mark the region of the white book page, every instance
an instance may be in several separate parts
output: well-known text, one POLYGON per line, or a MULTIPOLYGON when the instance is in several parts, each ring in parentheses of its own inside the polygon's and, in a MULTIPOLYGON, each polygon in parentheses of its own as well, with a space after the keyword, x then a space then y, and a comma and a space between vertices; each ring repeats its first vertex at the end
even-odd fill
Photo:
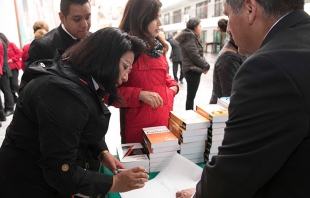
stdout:
POLYGON ((155 178, 147 182, 144 188, 131 191, 120 194, 122 198, 159 198, 157 197, 164 198, 175 198, 176 192, 184 189, 191 188, 195 188, 197 184, 201 177, 202 172, 202 168, 180 155, 176 153, 171 160, 155 178))

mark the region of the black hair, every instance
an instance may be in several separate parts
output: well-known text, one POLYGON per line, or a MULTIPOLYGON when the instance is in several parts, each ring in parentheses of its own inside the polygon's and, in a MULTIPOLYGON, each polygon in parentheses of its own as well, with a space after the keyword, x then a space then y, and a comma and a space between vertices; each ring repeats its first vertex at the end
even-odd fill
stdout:
MULTIPOLYGON (((291 11, 299 9, 303 9, 304 5, 304 0, 256 0, 256 1, 264 10, 267 15, 272 16, 281 16, 291 11)), ((232 7, 231 8, 234 14, 239 14, 241 11, 243 4, 245 0, 226 0, 223 2, 232 7)))
POLYGON ((83 5, 87 3, 90 5, 89 0, 61 0, 60 5, 60 10, 65 17, 69 15, 70 6, 73 5, 83 5))
POLYGON ((66 50, 62 57, 69 57, 69 61, 71 62, 73 68, 80 73, 86 75, 91 75, 94 80, 98 83, 101 84, 110 95, 108 102, 108 105, 111 105, 114 100, 123 103, 122 102, 118 95, 118 88, 115 86, 118 80, 119 74, 120 73, 119 66, 120 59, 124 54, 130 50, 132 50, 135 56, 135 60, 136 60, 145 47, 144 42, 136 37, 127 34, 121 31, 120 29, 112 27, 108 27, 99 30, 92 34, 81 42, 80 42, 66 50))
POLYGON ((2 39, 5 44, 8 45, 9 40, 7 38, 4 34, 0 32, 0 39, 2 39))
POLYGON ((199 18, 195 17, 191 18, 190 18, 186 24, 186 27, 191 30, 194 30, 201 22, 201 20, 199 18))
POLYGON ((220 19, 218 22, 218 26, 221 32, 226 32, 227 31, 227 27, 228 21, 227 19, 220 19))

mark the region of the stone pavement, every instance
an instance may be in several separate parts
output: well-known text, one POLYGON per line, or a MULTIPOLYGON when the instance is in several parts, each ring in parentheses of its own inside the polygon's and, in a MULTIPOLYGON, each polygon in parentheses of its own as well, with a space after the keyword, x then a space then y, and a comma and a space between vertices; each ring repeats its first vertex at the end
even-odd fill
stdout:
MULTIPOLYGON (((206 75, 202 74, 200 85, 195 99, 195 104, 208 104, 211 96, 212 88, 212 83, 213 71, 214 63, 216 59, 216 54, 206 53, 205 57, 207 61, 211 66, 209 71, 206 75)), ((119 132, 120 134, 119 123, 119 110, 113 107, 109 107, 112 114, 110 121, 108 132, 106 136, 106 141, 108 145, 110 152, 115 155, 116 153, 116 146, 120 144, 120 137, 119 132)), ((178 94, 176 96, 174 102, 174 110, 185 109, 186 93, 187 93, 186 86, 186 81, 184 77, 183 84, 179 84, 180 89, 178 94)), ((8 116, 6 121, 2 122, 2 127, 0 127, 0 144, 1 146, 5 135, 5 131, 12 119, 13 115, 8 116)), ((172 71, 172 64, 170 64, 170 70, 169 72, 171 76, 173 76, 172 71)), ((1 93, 2 102, 4 101, 3 94, 1 93)), ((20 76, 21 78, 22 73, 21 71, 20 76)))

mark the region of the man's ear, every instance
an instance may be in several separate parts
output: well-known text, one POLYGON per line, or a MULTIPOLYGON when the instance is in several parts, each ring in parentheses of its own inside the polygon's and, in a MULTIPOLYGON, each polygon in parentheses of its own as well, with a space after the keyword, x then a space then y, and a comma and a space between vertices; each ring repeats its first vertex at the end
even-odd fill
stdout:
POLYGON ((257 4, 256 0, 246 0, 245 3, 245 7, 248 17, 249 24, 252 25, 254 22, 256 18, 257 10, 257 4))
POLYGON ((59 18, 62 24, 64 23, 65 17, 62 12, 59 12, 59 18))

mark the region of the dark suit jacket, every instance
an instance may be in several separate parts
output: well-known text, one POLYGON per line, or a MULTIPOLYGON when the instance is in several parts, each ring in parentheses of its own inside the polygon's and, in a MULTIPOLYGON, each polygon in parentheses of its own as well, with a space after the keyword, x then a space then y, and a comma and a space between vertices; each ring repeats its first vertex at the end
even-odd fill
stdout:
POLYGON ((197 185, 196 198, 239 198, 260 197, 264 198, 293 197, 310 197, 310 91, 309 87, 310 83, 310 16, 301 9, 290 13, 277 23, 268 34, 259 50, 245 61, 238 71, 234 79, 229 109, 229 118, 225 132, 223 144, 219 149, 219 154, 213 157, 211 161, 207 163, 203 171, 201 180, 197 185))
POLYGON ((54 55, 55 55, 56 49, 61 49, 65 50, 77 42, 67 33, 66 33, 60 25, 43 36, 43 37, 33 40, 29 49, 28 54, 29 56, 26 62, 26 67, 27 67, 33 62, 38 60, 47 59, 53 59, 54 55))
POLYGON ((169 41, 169 42, 171 45, 172 50, 171 51, 170 59, 172 59, 172 62, 182 62, 183 59, 181 49, 179 45, 175 39, 171 38, 169 41))

